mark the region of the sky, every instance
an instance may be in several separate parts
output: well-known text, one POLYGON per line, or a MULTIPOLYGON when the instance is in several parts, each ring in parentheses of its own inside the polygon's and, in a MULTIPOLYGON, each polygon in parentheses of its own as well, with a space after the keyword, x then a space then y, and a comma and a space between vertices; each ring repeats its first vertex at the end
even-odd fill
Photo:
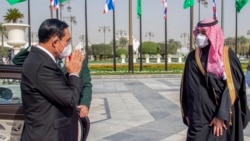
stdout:
MULTIPOLYGON (((100 27, 107 26, 110 28, 110 32, 107 31, 105 36, 107 44, 113 39, 113 18, 113 11, 103 14, 104 5, 106 0, 87 0, 88 12, 88 36, 91 44, 104 43, 104 34, 103 30, 99 31, 100 27)), ((151 41, 158 42, 163 42, 165 37, 164 26, 163 9, 162 0, 142 0, 142 42, 149 40, 149 36, 144 36, 150 32, 154 34, 154 37, 151 37, 151 41)), ((182 36, 184 32, 189 35, 190 15, 189 9, 183 9, 183 4, 184 0, 168 0, 167 24, 168 26, 167 30, 168 38, 169 39, 179 40, 183 45, 186 39, 182 36)), ((75 16, 77 23, 72 25, 72 32, 73 44, 77 44, 80 40, 80 36, 85 34, 85 16, 84 8, 85 0, 71 0, 70 3, 66 2, 62 12, 63 17, 68 17, 75 16), (66 11, 69 4, 72 8, 71 12, 66 11)), ((49 0, 30 0, 31 12, 31 32, 36 33, 41 23, 46 19, 50 18, 49 0)), ((129 29, 128 20, 129 20, 128 13, 129 8, 128 7, 129 0, 116 0, 115 6, 116 32, 123 30, 128 34, 128 27, 129 29)), ((235 37, 235 0, 224 0, 224 33, 225 37, 235 37)), ((238 14, 238 36, 247 36, 247 30, 250 30, 250 20, 249 16, 250 12, 250 1, 238 14)), ((22 19, 23 23, 28 23, 28 10, 27 2, 24 2, 10 6, 6 0, 0 0, 0 22, 4 22, 3 17, 9 8, 17 8, 26 16, 22 19)), ((132 0, 133 25, 133 34, 134 38, 139 39, 139 21, 137 15, 137 0, 132 0)), ((212 9, 212 0, 208 0, 208 6, 200 5, 200 15, 201 19, 210 18, 213 16, 212 9)), ((195 0, 194 11, 194 27, 198 21, 198 0, 195 0)), ((218 21, 220 25, 221 17, 221 0, 216 0, 218 21)), ((70 25, 70 21, 69 18, 63 18, 64 21, 70 25)), ((56 15, 54 11, 54 19, 56 15)))

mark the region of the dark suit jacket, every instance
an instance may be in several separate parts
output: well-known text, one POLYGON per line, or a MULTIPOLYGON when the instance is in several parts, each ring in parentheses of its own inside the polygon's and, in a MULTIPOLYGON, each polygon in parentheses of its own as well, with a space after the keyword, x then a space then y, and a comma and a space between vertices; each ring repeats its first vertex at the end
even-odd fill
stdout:
MULTIPOLYGON (((78 105, 85 105, 89 108, 90 108, 92 97, 92 87, 90 71, 88 66, 88 62, 87 59, 84 59, 84 60, 80 74, 80 78, 82 79, 83 84, 83 88, 81 92, 80 99, 78 103, 78 105)), ((32 47, 29 47, 25 49, 21 49, 19 53, 15 55, 12 61, 15 65, 23 65, 24 61, 28 55, 31 48, 32 47)), ((63 66, 62 70, 66 73, 66 71, 63 66)), ((62 65, 64 65, 63 63, 62 65)))
POLYGON ((72 75, 66 78, 61 70, 48 54, 36 47, 32 47, 30 52, 23 65, 22 75, 21 82, 21 86, 23 106, 25 115, 25 128, 22 137, 22 141, 75 141, 75 134, 73 134, 71 129, 76 126, 77 123, 72 121, 77 121, 75 114, 76 105, 77 105, 82 87, 82 81, 79 77, 72 75))

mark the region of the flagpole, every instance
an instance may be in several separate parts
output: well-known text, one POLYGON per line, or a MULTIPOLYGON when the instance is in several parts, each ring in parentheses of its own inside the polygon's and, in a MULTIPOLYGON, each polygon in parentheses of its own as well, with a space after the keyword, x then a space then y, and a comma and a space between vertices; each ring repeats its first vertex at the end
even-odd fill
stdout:
POLYGON ((28 0, 28 22, 29 26, 28 30, 29 42, 29 46, 31 46, 31 23, 30 10, 30 0, 28 0))
POLYGON ((50 17, 53 18, 53 8, 51 4, 50 3, 49 9, 50 7, 50 17))
POLYGON ((221 0, 221 27, 224 32, 224 0, 221 0))
POLYGON ((139 19, 139 39, 140 37, 139 42, 140 42, 139 45, 139 50, 140 54, 139 52, 140 58, 140 71, 142 71, 142 23, 141 16, 142 18, 141 0, 137 0, 137 15, 139 19))
POLYGON ((194 11, 193 13, 194 10, 192 5, 190 8, 190 50, 189 51, 191 52, 193 48, 193 34, 192 36, 193 28, 193 17, 194 11))
POLYGON ((199 4, 198 5, 198 23, 200 20, 200 7, 201 3, 200 5, 201 1, 202 0, 198 0, 199 4))
POLYGON ((62 9, 64 5, 62 5, 64 4, 60 2, 59 5, 59 11, 60 9, 59 14, 60 14, 59 19, 62 20, 62 9))
POLYGON ((142 71, 142 22, 141 18, 142 14, 139 16, 139 20, 140 24, 139 22, 140 34, 140 47, 139 45, 140 51, 140 71, 142 71))
POLYGON ((88 25, 87 18, 87 0, 85 0, 85 54, 86 58, 84 59, 87 59, 86 61, 88 62, 88 26, 87 23, 88 25))
POLYGON ((114 71, 116 71, 116 42, 115 29, 116 31, 115 24, 115 6, 113 9, 113 65, 114 69, 113 67, 114 71))
MULTIPOLYGON (((167 45, 167 15, 165 16, 165 71, 167 71, 168 70, 168 60, 167 60, 167 54, 168 54, 168 45, 167 45)), ((167 14, 167 13, 166 13, 167 14)))
POLYGON ((59 12, 57 7, 56 12, 56 18, 59 19, 59 12))
POLYGON ((128 45, 129 51, 129 72, 130 74, 134 73, 133 64, 133 47, 132 32, 132 0, 129 0, 129 47, 128 45))
POLYGON ((235 20, 236 18, 235 23, 236 21, 235 26, 235 45, 236 43, 235 48, 235 53, 237 56, 238 43, 238 39, 237 41, 238 35, 238 14, 236 10, 235 16, 235 20))

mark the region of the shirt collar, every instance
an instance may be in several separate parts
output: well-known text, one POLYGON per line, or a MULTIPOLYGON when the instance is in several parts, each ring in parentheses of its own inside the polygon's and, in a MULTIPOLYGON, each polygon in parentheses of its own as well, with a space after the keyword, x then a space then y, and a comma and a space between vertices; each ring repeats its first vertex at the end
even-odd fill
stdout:
POLYGON ((48 50, 43 47, 39 45, 35 46, 37 47, 43 51, 50 56, 52 60, 56 63, 56 59, 55 58, 48 50))

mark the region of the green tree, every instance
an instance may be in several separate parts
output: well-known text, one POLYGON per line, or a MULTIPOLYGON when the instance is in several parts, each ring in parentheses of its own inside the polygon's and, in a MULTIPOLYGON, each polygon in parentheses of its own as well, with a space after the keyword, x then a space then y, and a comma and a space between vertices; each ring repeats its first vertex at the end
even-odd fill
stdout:
MULTIPOLYGON (((109 43, 109 45, 113 47, 114 40, 112 39, 109 43)), ((118 40, 117 39, 115 40, 116 44, 116 48, 118 48, 118 40)))
MULTIPOLYGON (((243 36, 241 36, 237 38, 238 46, 237 53, 242 54, 247 54, 245 53, 249 50, 248 39, 243 36)), ((236 39, 235 41, 235 37, 229 37, 227 38, 226 38, 224 42, 225 46, 227 46, 231 48, 231 49, 235 51, 236 44, 235 43, 236 39)))
POLYGON ((1 47, 3 48, 0 48, 0 57, 3 57, 1 56, 6 57, 8 56, 8 52, 9 48, 5 47, 1 47))
POLYGON ((244 36, 240 36, 239 38, 238 36, 238 42, 239 52, 241 55, 245 55, 245 53, 246 53, 248 48, 246 42, 247 44, 247 40, 244 36))
POLYGON ((128 54, 128 50, 124 48, 118 48, 116 51, 116 56, 120 57, 122 53, 123 54, 127 56, 128 54))
POLYGON ((143 42, 142 45, 142 54, 151 54, 149 55, 153 54, 157 54, 158 53, 157 50, 158 52, 160 48, 159 44, 158 44, 154 42, 148 41, 147 42, 143 42))
POLYGON ((8 22, 17 23, 17 20, 20 19, 24 18, 24 14, 23 14, 18 10, 20 9, 14 8, 10 8, 9 10, 8 8, 6 15, 3 16, 5 21, 8 22))
POLYGON ((176 54, 177 52, 177 48, 178 50, 181 46, 181 42, 180 41, 176 41, 173 39, 169 39, 168 42, 168 54, 176 54))
POLYGON ((92 47, 92 52, 95 58, 96 61, 98 55, 99 57, 99 58, 101 61, 104 57, 106 60, 107 56, 112 55, 112 46, 108 44, 93 44, 92 47))
POLYGON ((88 55, 93 55, 92 48, 92 46, 89 46, 88 49, 88 55))
POLYGON ((156 52, 162 55, 166 54, 165 53, 165 43, 158 43, 159 47, 158 51, 156 52))
POLYGON ((127 48, 128 44, 128 39, 124 37, 120 37, 118 40, 118 47, 125 48, 127 48))
MULTIPOLYGON (((168 43, 167 42, 168 54, 176 54, 177 50, 181 45, 182 44, 178 41, 174 41, 174 39, 170 39, 168 43)), ((165 43, 158 43, 160 47, 157 52, 158 53, 162 55, 163 57, 165 54, 165 43)))
POLYGON ((226 38, 224 42, 225 46, 227 46, 231 48, 233 50, 235 50, 235 38, 231 37, 227 37, 229 38, 226 38))

